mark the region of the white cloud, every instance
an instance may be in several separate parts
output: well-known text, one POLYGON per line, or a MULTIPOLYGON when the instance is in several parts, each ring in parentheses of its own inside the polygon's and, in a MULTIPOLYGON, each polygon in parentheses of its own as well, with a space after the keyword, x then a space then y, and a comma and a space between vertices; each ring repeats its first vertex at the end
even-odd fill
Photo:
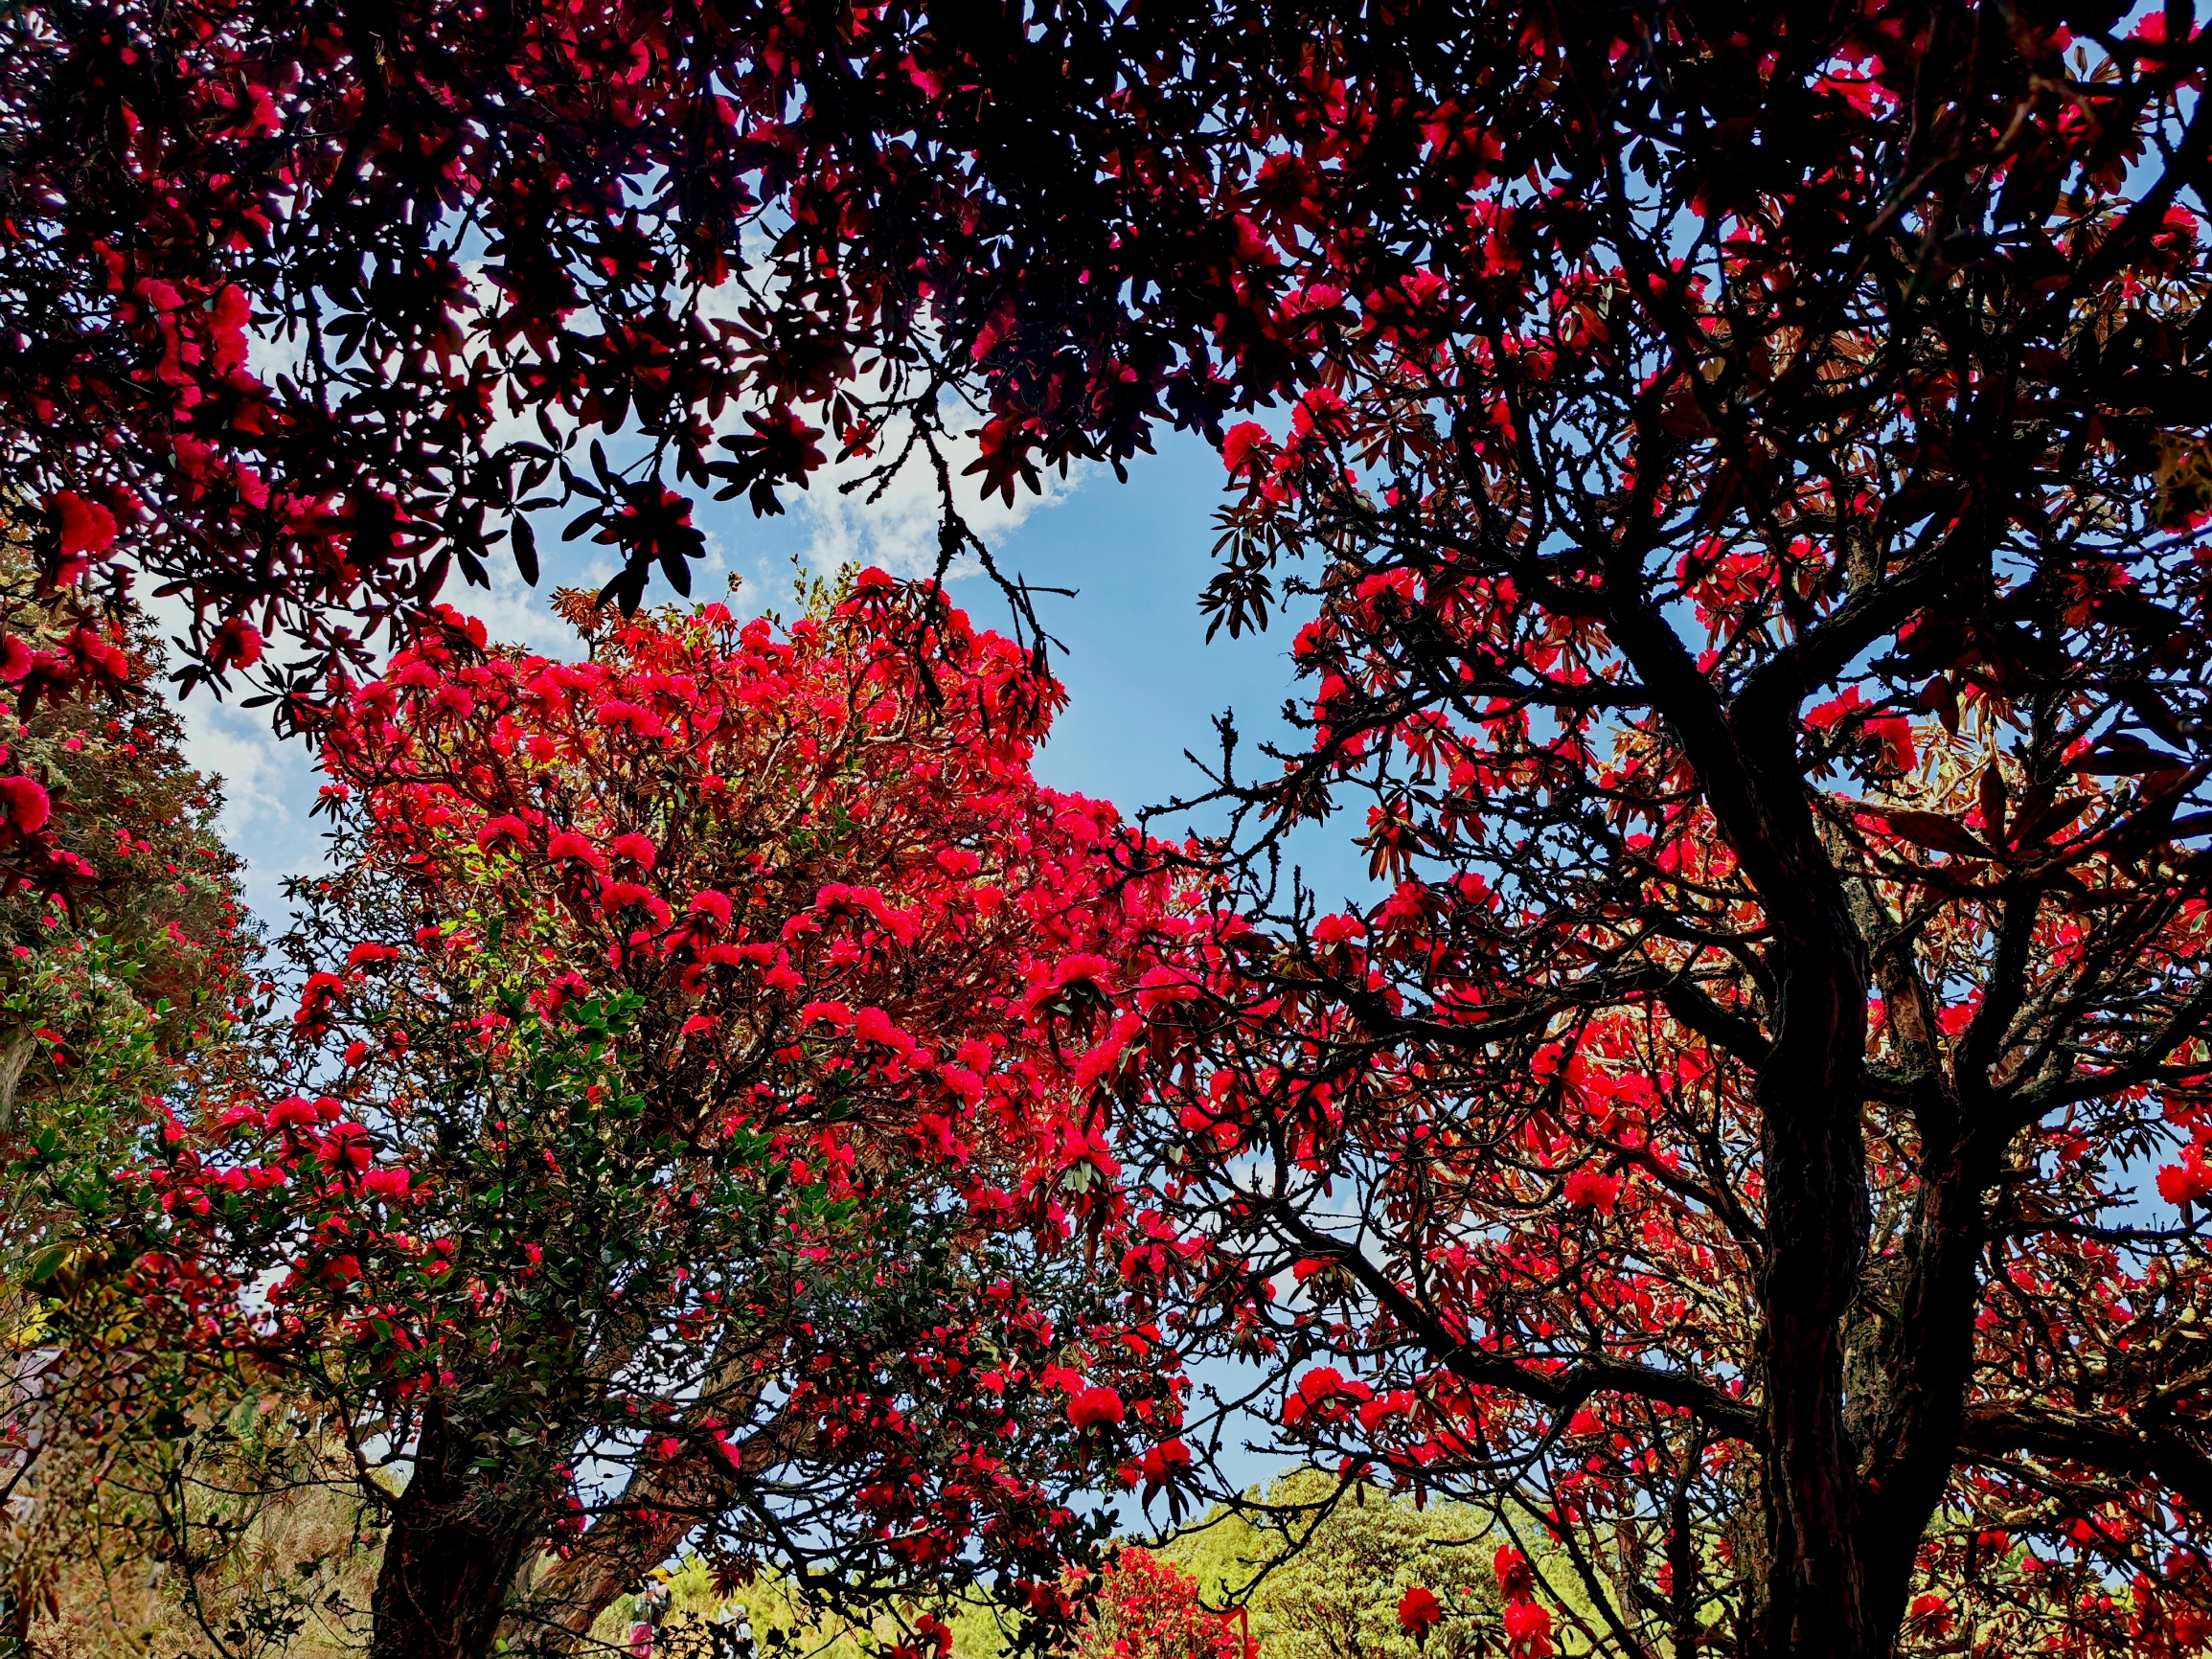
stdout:
POLYGON ((184 759, 201 773, 219 779, 224 802, 216 826, 222 840, 245 861, 244 895, 250 912, 280 932, 286 909, 282 890, 286 879, 318 869, 325 859, 320 824, 310 816, 321 781, 308 746, 301 739, 280 739, 270 726, 267 709, 249 710, 217 701, 202 689, 180 705, 186 730, 184 759))
MULTIPOLYGON (((255 689, 234 674, 229 701, 219 700, 203 685, 176 706, 184 726, 183 757, 195 770, 219 782, 224 802, 215 826, 222 841, 244 861, 243 888, 247 906, 272 932, 282 932, 286 913, 282 888, 287 878, 313 871, 324 863, 323 824, 311 816, 321 783, 312 753, 305 740, 280 739, 272 728, 268 707, 246 709, 239 705, 255 689)), ((176 658, 175 638, 187 634, 192 609, 180 597, 142 595, 143 608, 176 658)), ((161 693, 173 698, 173 688, 164 685, 161 693)), ((272 641, 272 648, 282 652, 285 643, 272 641)))
MULTIPOLYGON (((878 565, 898 576, 924 577, 935 572, 940 547, 941 493, 933 464, 918 446, 888 481, 866 482, 874 462, 856 459, 825 468, 808 490, 788 492, 786 498, 811 528, 806 556, 820 571, 832 572, 846 564, 878 565), (862 480, 848 491, 839 487, 862 480)), ((1086 468, 1072 466, 1066 477, 1045 471, 1041 495, 1018 488, 1011 507, 1000 497, 976 500, 978 479, 962 475, 981 451, 972 434, 941 441, 960 515, 993 552, 1038 509, 1060 505, 1083 482, 1086 468)), ((978 567, 970 555, 951 567, 954 576, 969 575, 978 567)))

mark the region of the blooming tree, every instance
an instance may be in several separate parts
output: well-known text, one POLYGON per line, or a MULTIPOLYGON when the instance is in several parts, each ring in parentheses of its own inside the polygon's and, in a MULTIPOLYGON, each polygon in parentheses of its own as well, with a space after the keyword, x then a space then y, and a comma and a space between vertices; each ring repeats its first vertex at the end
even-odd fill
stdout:
POLYGON ((1311 19, 1301 79, 1250 75, 1252 352, 1288 338, 1314 366, 1288 421, 1225 434, 1234 488, 1212 604, 1233 631, 1263 617, 1285 578, 1319 613, 1297 638, 1306 745, 1252 764, 1226 742, 1216 795, 1241 812, 1212 928, 1181 989, 1154 987, 1151 1172, 1179 1243, 1133 1265, 1200 1298, 1205 1338, 1279 1369, 1285 1441, 1498 1506, 1540 1580, 1510 1602, 1551 1641, 1580 1590, 1579 1640, 1627 1652, 1736 1642, 1751 1652, 1881 1654, 1897 1644, 2189 1648, 2204 1638, 2203 1160, 2205 648, 2203 318, 2201 36, 2184 7, 2144 16, 1874 8, 1806 11, 1415 11, 1394 51, 1311 19), (1284 834, 1348 809, 1361 814, 1374 892, 1316 898, 1269 886, 1284 834))
POLYGON ((295 1043, 320 1072, 292 1096, 253 1089, 202 1104, 144 1185, 170 1218, 161 1250, 225 1286, 280 1275, 239 1336, 287 1368, 352 1447, 386 1526, 371 1650, 381 1657, 567 1649, 609 1602, 687 1538, 739 1579, 768 1564, 810 1595, 905 1605, 982 1578, 1018 1608, 1064 1618, 1061 1574, 1101 1533, 1072 1496, 1176 1432, 1175 1359, 1099 1261, 1126 1232, 1111 1131, 1098 1093, 1141 1023, 1109 1000, 1141 973, 1157 882, 1126 882, 1106 853, 1127 837, 1106 807, 1039 787, 1027 764, 1060 694, 1013 645, 869 573, 844 602, 779 631, 713 607, 615 621, 572 599, 590 655, 568 663, 486 647, 481 627, 448 616, 326 714, 319 730, 339 832, 337 872, 305 884, 295 1043), (405 1470, 398 1497, 373 1477, 405 1470))
POLYGON ((1233 632, 1298 587, 1320 614, 1295 648, 1311 677, 1311 748, 1221 788, 1247 808, 1240 849, 1256 877, 1276 836, 1350 800, 1388 893, 1320 914, 1254 881, 1186 976, 1145 991, 1156 1064, 1157 1229, 1131 1270, 1171 1274, 1220 1252, 1209 1330, 1294 1365, 1296 1438, 1382 1421, 1464 1423, 1495 1409, 1472 1451, 1366 1427, 1410 1478, 1516 1484, 1532 1525, 1596 1537, 1599 1512, 1555 1482, 1609 1458, 1641 1523, 1614 1528, 1595 1637, 1626 1648, 1725 1625, 1754 1650, 1872 1654, 1897 1637, 1952 1643, 1985 1617, 1963 1584, 2050 1639, 2192 1641, 2202 1450, 2191 1419, 2195 1209, 2131 1220, 2123 1195, 2194 1207, 2204 1165, 2171 1139, 2192 1133, 2204 730, 2206 34, 2184 6, 1059 6, 962 13, 788 5, 683 12, 422 6, 370 30, 355 14, 302 4, 22 9, 8 14, 0 102, 11 167, 0 399, 54 568, 109 550, 186 584, 211 670, 260 648, 259 629, 412 605, 492 555, 524 501, 567 497, 633 600, 699 546, 686 492, 720 489, 766 511, 837 455, 933 466, 946 491, 946 556, 968 544, 944 453, 944 392, 970 385, 983 488, 1013 492, 1042 464, 1124 457, 1164 420, 1219 435, 1241 498, 1227 513, 1212 613, 1233 632), (1290 405, 1270 426, 1226 419, 1270 398, 1290 405))
MULTIPOLYGON (((0 901, 0 1647, 24 1641, 34 1613, 54 1604, 61 1574, 98 1549, 101 1532, 127 1533, 143 1522, 133 1458, 144 1443, 101 1433, 101 1423, 145 1422, 173 1408, 177 1370, 162 1357, 170 1333, 146 1328, 129 1299, 100 1281, 106 1257, 107 1170, 160 1120, 159 1106, 227 1055, 252 988, 243 974, 251 949, 236 888, 236 860, 216 839, 214 787, 182 759, 180 721, 152 689, 162 655, 143 622, 97 618, 68 599, 45 606, 18 603, 11 616, 17 658, 53 664, 57 641, 87 632, 117 670, 113 690, 49 695, 36 689, 0 716, 0 742, 13 776, 0 782, 16 831, 6 854, 23 861, 0 901), (99 1340, 69 1342, 48 1310, 64 1294, 98 1311, 99 1340)), ((0 567, 0 580, 25 576, 20 558, 0 567)))
MULTIPOLYGON (((836 456, 931 467, 945 488, 946 557, 980 547, 954 508, 946 389, 982 372, 994 385, 973 468, 992 492, 1036 483, 1038 462, 1136 453, 1162 409, 1214 431, 1220 409, 1283 381, 1289 358, 1218 367, 1204 320, 1225 312, 1240 334, 1268 303, 1244 289, 1258 248, 1234 223, 1243 169, 1153 150, 1152 102, 1129 88, 1166 74, 1213 19, 1195 4, 1135 23, 1103 6, 1041 18, 1041 34, 897 9, 770 5, 709 14, 626 4, 491 12, 441 0, 365 24, 324 0, 197 0, 184 9, 129 1, 99 11, 33 4, 0 19, 0 114, 11 232, 0 243, 0 443, 41 517, 41 553, 57 580, 114 564, 153 574, 190 598, 195 675, 256 668, 298 691, 360 652, 361 637, 500 557, 537 570, 524 508, 557 499, 624 561, 612 592, 634 605, 655 572, 687 592, 696 492, 741 497, 766 513, 836 456), (282 628, 315 647, 300 660, 262 660, 262 635, 282 628), (624 434, 613 461, 590 441, 624 434)), ((1210 108, 1178 109, 1170 142, 1209 144, 1210 108)))
MULTIPOLYGON (((10 898, 27 888, 37 906, 52 898, 73 911, 75 898, 100 886, 112 898, 139 886, 116 868, 118 854, 131 858, 139 837, 126 847, 108 839, 121 827, 103 824, 96 855, 88 857, 83 835, 66 834, 69 809, 57 816, 54 785, 99 786, 103 774, 80 758, 94 735, 115 738, 129 724, 140 729, 125 742, 119 786, 146 785, 157 769, 133 763, 148 744, 172 775, 183 775, 173 724, 148 699, 148 650, 160 656, 152 632, 127 602, 95 603, 91 596, 43 580, 21 530, 0 522, 0 685, 14 708, 6 741, 0 741, 0 897, 10 898), (110 718, 127 711, 129 722, 110 718), (73 738, 76 748, 57 749, 73 738)), ((165 804, 205 839, 205 811, 181 800, 165 804)), ((115 803, 128 817, 135 803, 98 796, 76 814, 89 823, 102 819, 101 807, 115 803)), ((148 830, 159 823, 159 807, 137 814, 148 830)), ((0 1058, 0 1079, 11 1065, 20 1063, 0 1058)), ((0 1130, 9 1114, 0 1104, 0 1130)))

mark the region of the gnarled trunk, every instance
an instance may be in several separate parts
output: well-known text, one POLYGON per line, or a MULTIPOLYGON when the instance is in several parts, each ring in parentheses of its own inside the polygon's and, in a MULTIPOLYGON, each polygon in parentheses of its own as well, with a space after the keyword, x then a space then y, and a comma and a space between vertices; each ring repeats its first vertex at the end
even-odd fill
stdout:
MULTIPOLYGON (((577 1652, 599 1614, 672 1555, 700 1520, 730 1505, 747 1474, 756 1476, 790 1452, 793 1439, 804 1434, 804 1425, 782 1417, 743 1443, 735 1462, 711 1437, 699 1436, 673 1459, 642 1466, 632 1476, 617 1507, 593 1525, 573 1551, 545 1562, 515 1597, 501 1635, 514 1653, 552 1656, 577 1652)), ((757 1381, 747 1385, 757 1398, 757 1381)))
POLYGON ((671 1555, 696 1522, 696 1516, 661 1511, 624 1509, 605 1517, 591 1529, 585 1543, 564 1557, 548 1560, 522 1594, 503 1632, 511 1651, 548 1658, 578 1652, 599 1614, 671 1555))
POLYGON ((410 1483, 394 1509, 373 1600, 371 1659, 481 1659, 490 1652, 519 1564, 539 1530, 535 1511, 470 1479, 466 1435, 434 1404, 424 1416, 410 1483))

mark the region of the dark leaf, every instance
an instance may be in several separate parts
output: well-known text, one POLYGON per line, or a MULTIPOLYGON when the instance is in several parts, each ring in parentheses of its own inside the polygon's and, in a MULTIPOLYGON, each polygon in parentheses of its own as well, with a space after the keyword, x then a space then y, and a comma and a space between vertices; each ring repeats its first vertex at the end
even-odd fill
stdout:
POLYGON ((526 583, 534 587, 537 584, 540 573, 535 533, 527 518, 517 514, 512 522, 513 545, 516 567, 526 583))
POLYGON ((1882 816, 1889 829, 1902 837, 1923 847, 1972 858, 1992 859, 1995 853, 1962 825, 1951 819, 1926 811, 1897 809, 1883 811, 1882 816))

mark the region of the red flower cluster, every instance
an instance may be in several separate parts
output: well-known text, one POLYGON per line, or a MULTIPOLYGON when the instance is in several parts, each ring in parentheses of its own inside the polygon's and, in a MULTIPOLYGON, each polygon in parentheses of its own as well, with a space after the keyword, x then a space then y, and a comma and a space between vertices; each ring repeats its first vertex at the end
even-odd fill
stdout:
MULTIPOLYGON (((712 1509, 743 1536, 764 1481, 810 1515, 834 1485, 836 1520, 808 1534, 810 1562, 911 1586, 987 1570, 1017 1598, 1087 1550, 1072 1496, 1125 1465, 1163 1484, 1182 1405, 1177 1362, 1133 1291, 1083 1265, 1133 1237, 1116 1149, 1119 1079, 1142 1052, 1142 1018, 1119 1005, 1146 974, 1170 889, 1128 868, 1141 849, 1104 805, 1040 787, 1027 761, 1060 695, 1019 650, 924 594, 873 583, 785 631, 711 607, 618 621, 575 604, 592 651, 578 663, 485 648, 479 630, 449 615, 327 709, 317 729, 349 861, 309 895, 299 1037, 343 1073, 331 1094, 187 1126, 163 1190, 237 1195, 208 1217, 205 1261, 245 1283, 258 1247, 291 1251, 271 1345, 447 1435, 468 1433, 466 1401, 510 1387, 544 1342, 576 1344, 570 1363, 606 1377, 533 1421, 545 1445, 633 1465, 621 1499, 539 1585, 532 1615, 576 1630, 712 1509), (660 1330, 649 1377, 594 1346, 639 1318, 660 1330), (660 1425, 641 1452, 610 1444, 633 1421, 660 1425)), ((514 1524, 549 1538, 582 1495, 548 1463, 514 1524)), ((403 1559, 436 1559, 451 1516, 406 1502, 391 1517, 403 1559)), ((376 1616, 403 1623, 427 1588, 397 1584, 376 1616)), ((761 1531, 758 1547, 787 1551, 794 1529, 761 1531)))
POLYGON ((1170 1561, 1140 1548, 1124 1548, 1103 1576, 1072 1648, 1074 1659, 1258 1659, 1258 1645, 1247 1635, 1242 1615, 1213 1611, 1203 1604, 1197 1580, 1170 1561))

